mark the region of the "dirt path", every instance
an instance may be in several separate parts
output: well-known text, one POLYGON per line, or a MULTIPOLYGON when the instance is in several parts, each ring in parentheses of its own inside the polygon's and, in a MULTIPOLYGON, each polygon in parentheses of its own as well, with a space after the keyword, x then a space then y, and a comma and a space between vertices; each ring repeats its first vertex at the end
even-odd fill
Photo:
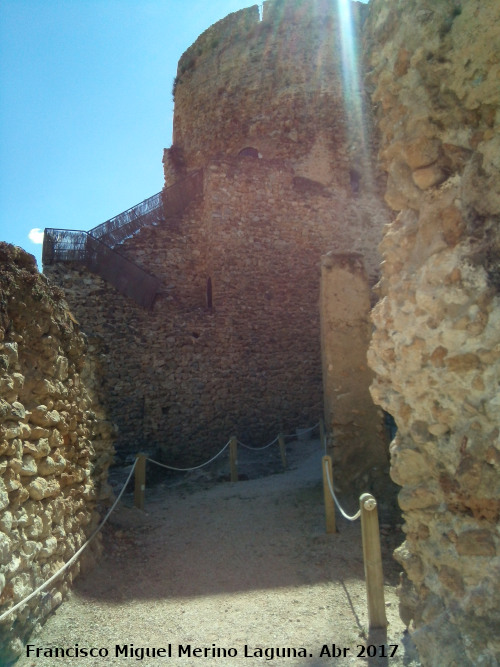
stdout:
POLYGON ((386 580, 386 602, 389 624, 387 644, 398 645, 393 658, 372 659, 357 657, 368 645, 383 653, 384 636, 368 636, 365 589, 359 521, 354 524, 338 519, 339 534, 325 535, 321 479, 321 450, 318 441, 298 442, 288 446, 290 466, 286 472, 232 484, 208 479, 203 471, 179 482, 172 479, 148 492, 145 513, 133 509, 131 496, 126 494, 120 508, 112 515, 105 534, 106 555, 94 570, 78 580, 72 595, 46 623, 40 635, 31 639, 32 656, 22 656, 15 667, 52 667, 63 665, 98 667, 130 663, 153 667, 161 665, 282 665, 287 667, 307 665, 410 665, 414 655, 405 643, 394 590, 399 568, 391 557, 392 549, 402 538, 390 533, 383 538, 384 573, 386 580), (49 657, 48 647, 74 648, 77 643, 79 649, 93 647, 101 651, 101 657, 49 657), (141 658, 141 653, 164 647, 165 655, 141 658), (33 657, 38 647, 42 657, 33 657))

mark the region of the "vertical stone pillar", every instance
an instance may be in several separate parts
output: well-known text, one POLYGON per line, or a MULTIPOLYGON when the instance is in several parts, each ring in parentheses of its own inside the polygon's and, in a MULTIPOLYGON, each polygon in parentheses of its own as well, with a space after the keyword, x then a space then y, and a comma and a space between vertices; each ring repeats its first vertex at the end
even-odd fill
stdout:
POLYGON ((388 480, 388 439, 384 431, 382 411, 374 405, 369 390, 373 375, 367 364, 366 357, 371 335, 370 310, 370 291, 362 257, 359 253, 341 254, 328 253, 322 260, 320 302, 322 359, 325 421, 327 431, 332 439, 334 478, 337 488, 341 491, 354 491, 358 493, 371 489, 377 497, 386 496, 392 486, 388 480))

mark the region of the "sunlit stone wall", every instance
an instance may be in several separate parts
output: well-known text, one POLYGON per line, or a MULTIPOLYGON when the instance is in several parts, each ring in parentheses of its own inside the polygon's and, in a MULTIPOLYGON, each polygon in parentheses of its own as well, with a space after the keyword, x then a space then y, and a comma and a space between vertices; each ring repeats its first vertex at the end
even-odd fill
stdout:
MULTIPOLYGON (((297 175, 310 178, 326 186, 351 189, 351 177, 361 189, 366 189, 370 172, 360 125, 353 121, 355 117, 354 105, 360 102, 351 97, 351 81, 346 90, 343 79, 341 25, 337 4, 328 0, 266 0, 261 22, 257 5, 231 14, 206 30, 180 58, 176 77, 173 146, 165 155, 166 185, 178 179, 176 170, 186 165, 190 168, 202 166, 214 156, 235 156, 246 147, 253 147, 266 159, 285 159, 297 175)), ((349 3, 352 10, 354 38, 363 20, 368 8, 360 3, 349 3)), ((355 72, 358 54, 353 52, 351 56, 355 72)))
POLYGON ((324 413, 327 430, 331 435, 331 452, 333 460, 333 476, 338 492, 358 498, 361 493, 370 492, 375 495, 384 514, 396 516, 395 485, 389 480, 389 432, 385 425, 383 411, 373 403, 369 389, 373 376, 367 362, 367 354, 372 332, 370 317, 372 295, 362 256, 356 253, 329 253, 322 258, 320 299, 322 364, 323 368, 324 413))
POLYGON ((388 175, 386 200, 395 213, 380 245, 383 258, 380 300, 373 313, 375 328, 368 360, 376 376, 371 391, 376 402, 394 416, 399 431, 391 446, 391 476, 402 487, 398 498, 405 522, 406 539, 395 555, 406 570, 401 590, 401 616, 414 629, 413 636, 425 665, 497 665, 500 660, 500 547, 498 529, 500 510, 499 380, 500 374, 500 30, 500 4, 495 0, 445 0, 441 2, 372 0, 366 34, 367 78, 382 140, 380 159, 388 175))
POLYGON ((104 371, 105 399, 119 428, 118 449, 126 458, 144 447, 178 466, 201 463, 221 449, 233 432, 248 444, 264 445, 278 434, 313 425, 323 412, 319 317, 319 284, 321 255, 330 250, 362 253, 371 285, 377 280, 379 263, 377 248, 388 213, 373 179, 364 177, 372 146, 362 144, 351 126, 351 116, 344 104, 339 26, 334 3, 324 0, 274 0, 265 4, 261 23, 257 7, 230 15, 204 32, 180 59, 175 94, 174 145, 166 152, 164 162, 167 187, 194 168, 204 168, 204 195, 180 217, 141 231, 123 243, 119 251, 162 279, 161 289, 151 311, 145 311, 98 278, 68 265, 46 267, 49 275, 62 285, 104 371), (211 278, 213 305, 207 307, 207 279, 211 278))
MULTIPOLYGON (((98 503, 109 499, 110 492, 106 480, 112 453, 113 429, 89 394, 93 374, 85 365, 86 342, 59 289, 51 285, 38 273, 34 257, 13 246, 0 242, 0 615, 25 598, 61 568, 84 543, 99 521, 98 503)), ((80 559, 48 587, 7 617, 0 626, 0 665, 9 664, 22 650, 22 643, 61 602, 84 563, 89 563, 100 543, 98 538, 80 559)))

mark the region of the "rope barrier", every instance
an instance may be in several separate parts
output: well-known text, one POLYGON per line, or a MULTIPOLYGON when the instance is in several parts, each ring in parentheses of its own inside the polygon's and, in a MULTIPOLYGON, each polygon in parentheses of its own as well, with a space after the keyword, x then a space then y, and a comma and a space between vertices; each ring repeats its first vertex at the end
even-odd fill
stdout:
POLYGON ((260 447, 254 447, 247 445, 242 442, 238 440, 238 444, 245 448, 249 450, 256 451, 260 451, 264 450, 268 448, 274 444, 279 441, 279 436, 275 436, 277 437, 271 442, 264 446, 260 447))
MULTIPOLYGON (((320 422, 317 422, 316 424, 308 428, 304 429, 301 430, 301 435, 304 434, 311 432, 319 426, 320 422)), ((297 433, 293 434, 284 434, 284 436, 283 437, 287 438, 298 437, 297 433)))
MULTIPOLYGON (((164 468, 180 472, 188 472, 200 469, 211 463, 221 455, 232 442, 236 442, 246 449, 260 451, 268 448, 277 442, 284 448, 284 437, 299 437, 298 434, 278 435, 273 441, 261 447, 252 447, 236 440, 233 436, 218 453, 202 464, 186 468, 180 468, 161 463, 143 455, 137 457, 119 494, 101 522, 88 539, 68 561, 53 575, 25 598, 0 615, 0 622, 29 601, 36 595, 46 588, 74 563, 85 549, 94 539, 105 524, 121 498, 136 468, 139 458, 164 468)), ((324 465, 328 487, 332 497, 338 509, 344 518, 350 521, 356 521, 361 515, 361 509, 353 516, 349 516, 342 508, 335 494, 329 472, 328 465, 324 465)), ((322 423, 318 422, 314 426, 301 430, 301 435, 311 432, 320 425, 320 436, 322 432, 322 423)), ((142 474, 144 475, 145 469, 142 463, 142 474)), ((374 509, 367 506, 366 509, 374 509)), ((143 485, 142 494, 144 489, 143 485)))
POLYGON ((328 486, 333 499, 338 509, 344 518, 350 521, 356 521, 361 515, 361 508, 354 516, 350 516, 344 511, 339 502, 335 494, 332 483, 330 477, 328 466, 324 465, 328 486))
POLYGON ((286 470, 287 466, 285 444, 285 437, 299 437, 312 431, 320 425, 320 439, 324 440, 324 429, 321 421, 308 428, 300 430, 300 434, 296 434, 287 436, 280 434, 269 443, 261 447, 252 447, 240 441, 233 435, 220 451, 205 462, 195 466, 182 468, 159 462, 151 458, 143 453, 137 454, 136 461, 138 463, 136 471, 134 495, 134 503, 137 508, 143 510, 144 506, 146 483, 146 461, 166 469, 179 472, 189 472, 200 469, 210 464, 216 459, 230 446, 230 460, 231 482, 238 482, 237 457, 237 448, 238 444, 246 449, 254 451, 261 451, 266 449, 278 442, 283 466, 286 470))
POLYGON ((229 445, 231 441, 228 441, 224 447, 214 456, 210 459, 204 463, 197 466, 192 467, 188 468, 179 468, 167 465, 153 460, 153 459, 146 457, 146 460, 159 466, 168 469, 181 472, 187 472, 196 470, 201 468, 207 465, 213 461, 221 455, 229 445))
MULTIPOLYGON (((254 447, 247 445, 239 440, 238 439, 238 444, 245 448, 249 450, 255 451, 259 451, 264 450, 276 443, 279 439, 279 434, 274 440, 266 445, 259 447, 254 447)), ((316 424, 308 428, 301 431, 301 435, 311 432, 320 425, 318 421, 316 424)), ((297 433, 293 434, 283 434, 283 438, 289 438, 298 437, 297 433)))
MULTIPOLYGON (((105 524, 121 498, 135 470, 138 460, 137 457, 120 492, 109 510, 102 521, 89 538, 67 562, 53 575, 25 598, 0 615, 0 623, 12 613, 28 602, 40 592, 49 586, 54 581, 76 561, 80 555, 93 540, 105 524)), ((164 464, 147 457, 146 460, 154 464, 164 468, 180 472, 190 472, 204 467, 212 462, 220 456, 227 448, 230 444, 230 439, 217 454, 205 462, 197 466, 185 468, 180 468, 164 464)), ((273 441, 262 447, 252 447, 238 441, 238 444, 250 450, 258 451, 266 449, 274 444, 280 439, 278 435, 273 441)), ((310 432, 316 428, 318 423, 308 429, 304 429, 304 433, 310 432)), ((294 437, 290 435, 282 437, 294 437)))
MULTIPOLYGON (((158 462, 150 458, 146 458, 146 460, 159 466, 168 469, 180 472, 190 472, 201 468, 209 464, 221 455, 230 444, 230 439, 217 454, 204 463, 197 466, 185 468, 179 468, 158 462)), ((276 436, 274 440, 267 444, 261 447, 254 447, 247 445, 239 440, 237 441, 239 445, 249 450, 256 451, 261 451, 270 447, 279 440, 279 436, 276 436)), ((312 431, 319 426, 319 422, 314 425, 302 431, 304 434, 312 431)), ((297 434, 282 435, 288 438, 297 437, 297 434)))
POLYGON ((0 616, 0 623, 8 616, 30 600, 38 593, 43 590, 56 579, 77 560, 80 555, 84 550, 93 540, 105 524, 121 498, 134 472, 137 460, 134 463, 125 483, 110 509, 109 509, 101 523, 99 525, 93 532, 89 538, 70 559, 70 560, 46 581, 25 598, 9 609, 0 616))

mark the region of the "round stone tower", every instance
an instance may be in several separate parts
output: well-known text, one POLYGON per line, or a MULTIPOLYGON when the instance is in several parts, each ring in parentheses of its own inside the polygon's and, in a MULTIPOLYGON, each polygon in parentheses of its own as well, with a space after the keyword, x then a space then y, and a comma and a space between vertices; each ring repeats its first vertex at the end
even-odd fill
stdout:
MULTIPOLYGON (((350 186, 353 172, 360 172, 359 139, 349 126, 350 115, 344 105, 340 20, 332 0, 269 0, 263 4, 262 17, 256 5, 229 15, 206 30, 181 57, 174 85, 175 102, 173 144, 165 156, 166 185, 178 179, 180 171, 204 166, 212 157, 235 156, 241 153, 267 159, 285 159, 297 175, 318 181, 326 186, 350 186)), ((363 5, 352 2, 355 27, 360 22, 363 5)))

